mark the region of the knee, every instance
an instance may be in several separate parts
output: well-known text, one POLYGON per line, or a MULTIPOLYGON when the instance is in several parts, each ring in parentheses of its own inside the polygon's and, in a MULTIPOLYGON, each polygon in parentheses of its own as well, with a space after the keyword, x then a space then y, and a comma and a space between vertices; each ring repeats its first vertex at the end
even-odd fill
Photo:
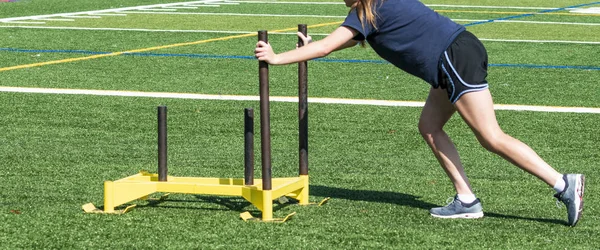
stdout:
POLYGON ((483 135, 478 136, 478 140, 481 145, 490 152, 497 153, 501 152, 504 148, 505 143, 507 136, 501 131, 497 131, 483 135))
POLYGON ((432 141, 436 135, 437 134, 444 131, 443 130, 441 126, 435 126, 429 123, 421 121, 419 121, 418 128, 419 132, 423 138, 427 141, 432 141))

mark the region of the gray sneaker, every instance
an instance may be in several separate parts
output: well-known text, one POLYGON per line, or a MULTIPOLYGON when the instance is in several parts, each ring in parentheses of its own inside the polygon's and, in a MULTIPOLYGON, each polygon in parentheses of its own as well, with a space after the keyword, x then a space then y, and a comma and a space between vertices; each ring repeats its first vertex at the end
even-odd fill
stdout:
POLYGON ((467 204, 460 201, 456 195, 454 198, 449 198, 449 200, 452 199, 452 201, 448 201, 448 205, 441 207, 431 208, 430 213, 433 217, 442 218, 480 218, 484 216, 483 211, 481 203, 479 199, 477 199, 471 203, 467 204))
POLYGON ((584 175, 580 174, 564 174, 563 178, 566 184, 564 190, 554 195, 557 199, 559 201, 565 204, 567 208, 568 218, 568 226, 575 226, 581 217, 583 209, 583 205, 584 183, 585 179, 584 175))

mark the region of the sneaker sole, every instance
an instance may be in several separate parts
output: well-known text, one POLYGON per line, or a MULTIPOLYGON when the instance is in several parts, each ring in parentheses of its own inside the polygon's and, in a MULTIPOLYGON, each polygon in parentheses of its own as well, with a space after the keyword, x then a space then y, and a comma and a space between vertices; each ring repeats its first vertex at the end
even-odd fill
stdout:
POLYGON ((581 174, 577 181, 576 186, 577 187, 576 191, 578 198, 577 203, 576 201, 577 216, 572 226, 575 226, 580 219, 582 215, 584 202, 583 199, 585 183, 585 176, 581 174))
POLYGON ((485 215, 484 214, 483 212, 478 212, 476 213, 466 213, 450 215, 440 215, 432 214, 430 215, 437 218, 452 219, 474 219, 481 218, 485 215))

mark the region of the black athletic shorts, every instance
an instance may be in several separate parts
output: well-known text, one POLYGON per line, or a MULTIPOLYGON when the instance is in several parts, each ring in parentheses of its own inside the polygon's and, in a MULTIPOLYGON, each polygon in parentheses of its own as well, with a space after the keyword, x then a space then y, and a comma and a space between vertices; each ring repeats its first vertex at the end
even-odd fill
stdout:
POLYGON ((487 53, 485 48, 478 38, 468 31, 464 31, 457 36, 453 42, 443 54, 440 60, 438 72, 439 76, 439 87, 446 89, 450 103, 454 103, 465 93, 483 90, 489 87, 486 80, 487 74, 488 58, 487 53))

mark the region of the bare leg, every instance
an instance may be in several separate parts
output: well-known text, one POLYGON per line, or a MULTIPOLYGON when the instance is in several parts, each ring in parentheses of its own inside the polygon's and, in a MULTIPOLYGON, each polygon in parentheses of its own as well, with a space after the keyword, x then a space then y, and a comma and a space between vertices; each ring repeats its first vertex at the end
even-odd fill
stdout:
POLYGON ((445 132, 443 128, 446 123, 456 111, 449 101, 445 90, 432 88, 429 93, 427 100, 421 114, 418 127, 421 134, 431 149, 442 167, 452 182, 458 194, 472 194, 470 184, 466 176, 457 151, 449 136, 445 132))
POLYGON ((484 90, 465 94, 455 103, 455 107, 464 120, 470 127, 483 147, 490 151, 499 155, 510 162, 547 183, 548 185, 553 186, 556 180, 563 176, 555 170, 537 155, 531 148, 520 141, 504 133, 499 126, 496 118, 491 95, 489 90, 484 90))

